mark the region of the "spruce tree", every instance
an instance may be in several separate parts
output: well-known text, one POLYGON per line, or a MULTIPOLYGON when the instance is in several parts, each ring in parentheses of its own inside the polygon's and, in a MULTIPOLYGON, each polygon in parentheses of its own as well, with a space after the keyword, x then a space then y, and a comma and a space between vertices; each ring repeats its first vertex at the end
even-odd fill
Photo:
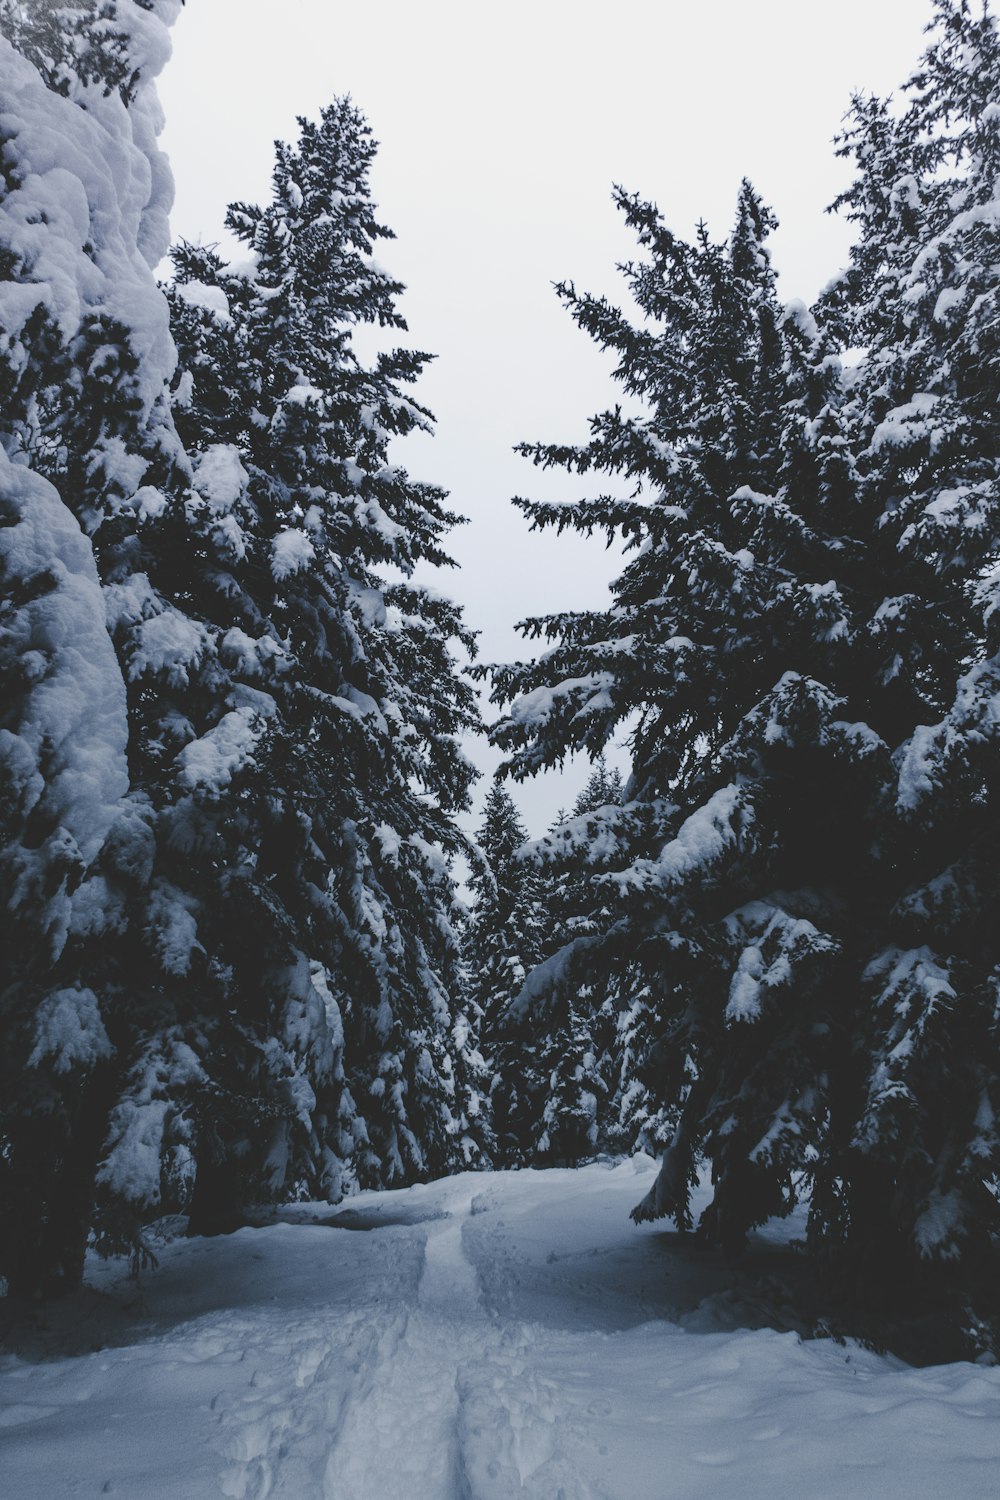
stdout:
POLYGON ((163 253, 170 182, 155 143, 160 114, 151 82, 168 53, 166 26, 179 8, 170 0, 56 7, 26 1, 4 4, 0 63, 6 107, 0 192, 0 272, 4 285, 0 350, 0 444, 11 462, 4 464, 3 621, 4 720, 0 764, 3 779, 5 944, 0 980, 3 1069, 0 1166, 3 1229, 0 1266, 15 1292, 53 1292, 78 1283, 93 1212, 94 1174, 121 1070, 133 1043, 132 1020, 120 1003, 136 980, 123 963, 124 887, 98 873, 112 843, 124 850, 123 830, 143 825, 144 809, 129 794, 127 691, 106 624, 112 582, 126 591, 142 588, 145 525, 167 505, 164 491, 184 482, 183 462, 169 416, 168 383, 174 362, 166 309, 150 270, 163 253))
MULTIPOLYGON (((734 717, 769 669, 760 656, 747 605, 763 614, 768 602, 763 590, 747 588, 753 580, 727 501, 743 482, 754 496, 772 483, 778 466, 782 373, 781 314, 765 242, 774 218, 745 183, 731 240, 718 246, 701 225, 695 244, 686 245, 666 229, 654 207, 619 190, 616 198, 651 259, 626 268, 633 295, 648 318, 648 327, 635 330, 607 300, 580 296, 570 284, 559 289, 578 323, 619 357, 618 375, 630 396, 648 399, 647 417, 625 417, 618 406, 592 420, 592 441, 584 447, 525 446, 535 463, 626 475, 634 494, 565 506, 518 502, 536 524, 620 531, 637 556, 619 582, 611 611, 527 621, 525 633, 556 643, 539 663, 494 670, 497 701, 522 694, 497 733, 519 775, 559 760, 569 746, 599 754, 620 724, 635 717, 633 773, 621 804, 571 821, 544 840, 543 858, 575 870, 579 891, 667 837, 677 814, 676 783, 704 768, 700 745, 724 715, 734 717)), ((659 1079, 660 1113, 677 1122, 678 1100, 690 1077, 681 1046, 663 1046, 663 1033, 683 994, 665 923, 651 910, 647 924, 616 908, 615 886, 604 883, 579 931, 529 979, 518 1005, 523 1009, 568 1007, 586 984, 617 992, 621 1005, 648 980, 649 1035, 631 1039, 632 1053, 669 1052, 673 1074, 659 1079)))
POLYGON ((528 837, 513 801, 501 782, 494 780, 486 799, 478 841, 483 863, 473 863, 469 881, 477 898, 466 937, 466 967, 470 997, 481 1019, 482 1046, 492 1076, 491 1091, 497 1165, 519 1165, 533 1158, 544 1089, 543 1063, 537 1037, 512 1024, 507 1011, 521 989, 528 973, 544 956, 547 922, 545 883, 529 863, 517 856, 528 837))
POLYGON ((528 979, 520 1004, 536 1005, 626 961, 644 988, 636 1064, 672 1131, 656 1184, 635 1214, 690 1224, 690 1190, 700 1157, 710 1160, 715 1194, 699 1225, 707 1240, 735 1247, 752 1226, 810 1197, 810 1244, 853 1284, 886 1291, 961 1281, 983 1263, 996 1222, 996 959, 983 922, 995 889, 985 849, 992 828, 991 583, 997 562, 995 269, 996 29, 962 3, 941 0, 934 38, 900 119, 881 104, 858 100, 845 144, 860 166, 846 202, 864 230, 850 272, 815 311, 778 304, 765 239, 774 219, 745 185, 729 241, 681 243, 641 199, 617 195, 649 258, 625 269, 646 324, 635 328, 608 302, 561 289, 577 322, 618 357, 617 379, 645 408, 637 418, 614 409, 592 420, 589 444, 526 446, 535 463, 624 476, 633 493, 565 506, 518 501, 535 524, 622 534, 635 550, 607 610, 526 622, 526 633, 555 643, 538 663, 495 669, 496 700, 515 700, 495 734, 522 776, 578 748, 599 752, 619 723, 634 715, 633 768, 620 812, 580 845, 579 866, 596 868, 611 910, 598 931, 575 938, 528 979), (839 349, 867 344, 859 369, 843 375, 839 349))
MULTIPOLYGON (((669 1141, 671 1132, 658 1099, 658 1090, 646 1046, 651 995, 648 981, 623 957, 610 969, 592 976, 575 994, 576 1010, 588 1014, 589 1051, 595 1059, 598 1108, 594 1143, 599 1149, 614 1153, 643 1149, 658 1154, 669 1141)), ((579 849, 592 858, 600 849, 603 822, 609 819, 616 825, 625 790, 618 768, 609 769, 603 752, 573 807, 573 825, 562 829, 556 826, 541 847, 548 864, 561 872, 555 879, 556 900, 555 927, 561 938, 559 946, 579 935, 599 932, 610 914, 606 888, 590 874, 579 874, 579 849)))
POLYGON ((609 1135, 608 1102, 616 1065, 617 987, 605 983, 583 983, 528 1012, 518 1003, 529 970, 558 951, 570 937, 597 930, 594 903, 601 909, 605 897, 571 869, 560 853, 563 842, 593 834, 592 814, 606 815, 618 803, 623 788, 618 771, 609 771, 603 754, 569 813, 561 812, 547 837, 530 844, 507 791, 496 781, 486 804, 480 839, 494 879, 476 881, 479 896, 472 933, 471 964, 485 1011, 488 1049, 496 1067, 495 1108, 502 1158, 515 1163, 571 1165, 619 1142, 609 1135))
POLYGON ((226 223, 253 253, 252 271, 232 269, 210 250, 178 246, 170 298, 180 360, 174 410, 204 500, 189 521, 210 564, 199 606, 211 622, 235 687, 229 717, 181 752, 193 807, 181 815, 184 827, 214 828, 227 853, 203 909, 201 940, 225 974, 225 991, 210 1005, 211 1111, 225 1110, 224 1137, 207 1118, 196 1133, 210 1169, 243 1179, 237 1190, 340 1194, 347 1186, 403 1183, 477 1156, 475 1039, 459 1014, 457 906, 449 859, 465 845, 455 823, 473 774, 457 739, 476 723, 473 695, 458 674, 450 643, 474 646, 453 604, 411 580, 417 563, 447 564, 441 538, 453 521, 440 488, 412 480, 388 455, 389 443, 432 421, 407 391, 428 356, 395 347, 365 366, 353 347, 353 328, 361 322, 405 330, 395 304, 402 287, 371 259, 375 244, 390 234, 375 218, 368 181, 375 145, 363 117, 341 99, 302 128, 295 148, 279 144, 269 205, 232 205, 226 223))
MULTIPOLYGON (((543 1078, 535 1149, 539 1161, 554 1161, 569 1166, 619 1143, 609 1135, 609 1109, 614 1083, 621 974, 583 979, 577 986, 557 993, 543 1015, 536 1012, 521 1021, 545 1035, 540 1050, 543 1078)), ((572 850, 583 838, 591 848, 599 838, 602 823, 620 805, 623 789, 618 769, 609 770, 603 752, 570 810, 531 851, 545 875, 548 915, 545 955, 557 953, 566 943, 598 931, 607 912, 605 895, 586 874, 581 875, 562 851, 566 844, 572 850)))
POLYGON ((879 99, 857 99, 839 148, 855 165, 855 180, 839 202, 859 231, 851 266, 825 296, 822 311, 843 342, 867 347, 851 387, 845 414, 858 469, 858 493, 883 579, 883 596, 867 627, 883 697, 895 705, 891 834, 882 867, 889 872, 883 942, 862 976, 865 1002, 853 1035, 855 1090, 837 1121, 839 1154, 817 1181, 815 1232, 825 1245, 845 1238, 871 1257, 888 1244, 896 1264, 951 1268, 977 1310, 996 1313, 989 1248, 998 1225, 1000 1063, 995 995, 1000 962, 990 917, 998 896, 995 867, 997 739, 993 713, 997 680, 995 592, 1000 545, 1000 423, 997 416, 1000 369, 997 340, 1000 47, 995 19, 962 0, 937 0, 928 48, 906 89, 902 112, 879 99), (848 1163, 846 1183, 833 1175, 848 1163))
POLYGON ((471 1157, 475 1056, 455 1000, 458 960, 449 854, 462 843, 451 820, 472 776, 456 739, 474 720, 472 695, 456 676, 448 640, 471 642, 451 604, 407 581, 417 561, 443 562, 439 538, 450 521, 441 493, 386 462, 388 440, 431 418, 404 393, 423 356, 393 350, 367 371, 349 349, 354 321, 395 323, 396 284, 369 262, 373 224, 365 179, 372 148, 362 121, 347 107, 304 133, 304 156, 285 153, 280 201, 264 213, 258 275, 232 284, 232 315, 218 286, 191 287, 176 325, 189 366, 178 370, 168 307, 149 270, 163 255, 170 180, 154 142, 160 114, 148 83, 164 60, 173 0, 63 8, 8 4, 3 14, 24 56, 0 46, 6 93, 15 103, 0 209, 5 344, 2 348, 4 544, 3 892, 12 936, 0 987, 4 1047, 2 1272, 20 1292, 50 1291, 79 1281, 88 1229, 104 1249, 140 1248, 143 1220, 189 1202, 196 1227, 230 1228, 248 1197, 340 1192, 353 1182, 405 1180, 471 1157), (45 195, 45 169, 65 165, 91 217, 45 195), (384 585, 380 564, 405 580, 384 585))

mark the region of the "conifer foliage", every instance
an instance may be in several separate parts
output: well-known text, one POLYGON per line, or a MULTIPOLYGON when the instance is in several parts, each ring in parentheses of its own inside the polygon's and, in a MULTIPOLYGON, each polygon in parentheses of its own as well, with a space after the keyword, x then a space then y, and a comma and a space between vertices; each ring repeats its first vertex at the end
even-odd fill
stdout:
POLYGON ((410 581, 417 562, 445 563, 441 537, 453 521, 441 492, 389 461, 388 444, 432 419, 407 393, 426 356, 393 348, 365 366, 351 347, 356 324, 403 330, 396 282, 371 259, 382 229, 369 199, 372 136, 358 112, 341 100, 278 154, 271 205, 234 207, 229 223, 250 249, 251 267, 237 276, 209 252, 182 248, 169 305, 150 270, 164 256, 171 181, 155 142, 161 116, 150 83, 165 59, 178 0, 107 0, 70 7, 3 0, 4 175, 0 187, 0 475, 2 563, 0 877, 6 936, 0 967, 3 1090, 0 1105, 0 1272, 17 1292, 51 1292, 78 1282, 88 1231, 106 1248, 140 1247, 144 1220, 189 1205, 194 1229, 230 1228, 247 1199, 342 1192, 354 1184, 402 1182, 479 1158, 480 1064, 458 1000, 459 952, 450 857, 464 843, 453 822, 473 776, 457 738, 476 723, 473 695, 451 656, 474 643, 450 602, 410 581))
MULTIPOLYGON (((0 1116, 0 1268, 16 1291, 55 1291, 78 1281, 93 1208, 94 1177, 118 1076, 135 1032, 118 1005, 137 977, 123 963, 126 887, 139 887, 151 834, 143 802, 129 799, 129 721, 123 672, 107 627, 112 583, 126 591, 143 586, 146 524, 167 506, 164 490, 184 482, 183 461, 170 420, 167 383, 174 363, 166 309, 150 270, 165 250, 169 178, 155 143, 160 115, 151 83, 168 54, 167 26, 180 8, 173 0, 53 7, 30 0, 2 6, 3 177, 0 186, 0 323, 0 440, 3 717, 0 732, 2 804, 0 882, 5 938, 0 965, 0 1025, 3 1041, 0 1116)), ((135 646, 135 617, 120 632, 135 646)))
MULTIPOLYGON (((620 1145, 611 1117, 617 1062, 620 974, 598 974, 555 994, 546 1010, 532 1012, 514 1002, 517 1029, 539 1034, 542 1064, 534 1144, 536 1159, 574 1165, 599 1151, 620 1145)), ((525 857, 539 865, 545 881, 547 913, 545 956, 556 954, 565 943, 598 931, 605 912, 605 894, 559 854, 565 841, 572 848, 580 838, 598 838, 602 820, 615 814, 623 791, 620 772, 609 768, 602 753, 570 812, 556 823, 547 837, 527 850, 525 857)))
POLYGON ((725 1246, 808 1193, 811 1243, 834 1266, 883 1289, 924 1280, 970 1285, 983 1270, 997 1225, 998 962, 995 938, 997 780, 995 579, 999 558, 996 300, 999 53, 995 23, 960 0, 938 0, 931 44, 900 110, 859 98, 841 146, 858 168, 843 203, 861 230, 851 268, 815 310, 779 304, 765 240, 775 220, 746 183, 729 240, 680 242, 649 203, 619 191, 617 198, 646 255, 625 273, 645 320, 638 328, 606 301, 559 289, 577 323, 618 358, 617 378, 644 413, 630 418, 617 407, 593 419, 588 444, 526 446, 536 464, 623 476, 633 493, 563 506, 518 501, 535 524, 623 535, 636 554, 617 582, 610 610, 527 621, 526 633, 554 643, 539 662, 495 669, 495 698, 512 706, 496 731, 516 775, 528 775, 576 748, 598 753, 619 723, 632 718, 634 765, 622 808, 577 842, 576 864, 596 871, 610 910, 598 931, 573 938, 528 980, 520 1004, 548 1007, 595 972, 628 962, 645 990, 634 1061, 672 1131, 656 1186, 635 1214, 690 1223, 689 1194, 699 1157, 710 1159, 715 1193, 700 1230, 725 1246), (859 368, 843 372, 839 350, 864 346, 859 368))
POLYGON ((544 882, 530 864, 517 856, 528 836, 510 795, 500 781, 494 781, 486 798, 478 843, 484 862, 473 865, 469 881, 477 899, 466 936, 466 961, 470 999, 480 1019, 483 1049, 492 1072, 491 1091, 498 1160, 504 1164, 520 1164, 531 1159, 540 1108, 542 1051, 537 1034, 512 1030, 507 1012, 529 973, 544 956, 548 923, 547 894, 544 882))
MULTIPOLYGON (((275 1115, 267 1159, 273 1183, 337 1195, 345 1180, 368 1185, 405 1181, 478 1155, 472 1134, 480 1097, 453 1045, 476 1050, 468 1030, 455 1031, 459 955, 450 857, 464 845, 451 816, 465 805, 472 769, 458 748, 458 737, 477 723, 472 692, 458 674, 449 643, 474 644, 449 601, 409 581, 417 562, 446 563, 441 536, 455 522, 438 487, 413 480, 388 457, 388 444, 432 419, 406 392, 428 356, 396 348, 363 365, 351 342, 358 323, 406 329, 395 304, 402 287, 372 259, 373 246, 391 233, 375 220, 368 179, 375 146, 365 120, 348 100, 339 100, 315 123, 303 120, 295 148, 279 145, 269 205, 233 204, 226 222, 251 253, 250 269, 231 270, 211 251, 179 246, 170 297, 180 365, 175 384, 175 416, 205 497, 187 522, 206 558, 200 604, 212 622, 231 687, 227 716, 181 753, 193 808, 184 818, 202 832, 212 826, 226 851, 212 896, 201 903, 232 998, 222 995, 215 1019, 227 1039, 215 1085, 239 1117, 247 1076, 260 1077, 260 1111, 275 1115)), ((242 1136, 257 1130, 252 1115, 230 1126, 242 1136)))
POLYGON ((562 815, 547 837, 531 845, 503 783, 495 782, 487 800, 480 844, 488 859, 489 873, 473 879, 478 898, 470 935, 470 969, 484 1013, 484 1045, 495 1070, 494 1103, 499 1158, 503 1163, 574 1165, 602 1150, 635 1143, 625 1116, 613 1123, 618 1073, 619 987, 604 976, 553 995, 551 1004, 528 1010, 519 1001, 530 970, 556 953, 569 938, 596 931, 604 896, 559 853, 565 840, 571 843, 619 805, 622 789, 621 776, 601 757, 569 814, 562 815))

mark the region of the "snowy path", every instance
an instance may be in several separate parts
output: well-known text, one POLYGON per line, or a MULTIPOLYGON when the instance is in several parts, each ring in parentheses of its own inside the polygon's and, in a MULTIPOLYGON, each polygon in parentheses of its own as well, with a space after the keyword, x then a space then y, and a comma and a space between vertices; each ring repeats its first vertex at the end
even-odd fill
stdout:
POLYGON ((639 1159, 613 1168, 462 1176, 405 1192, 362 1195, 337 1216, 340 1227, 285 1223, 220 1239, 169 1244, 138 1312, 121 1307, 134 1292, 114 1282, 121 1268, 94 1267, 103 1285, 86 1321, 63 1331, 64 1357, 33 1363, 30 1350, 0 1359, 0 1494, 13 1500, 112 1495, 122 1500, 517 1500, 898 1500, 996 1500, 1000 1492, 1000 1370, 965 1364, 916 1370, 857 1348, 739 1325, 754 1316, 752 1307, 699 1282, 705 1273, 657 1226, 636 1231, 625 1218, 653 1164, 639 1159))

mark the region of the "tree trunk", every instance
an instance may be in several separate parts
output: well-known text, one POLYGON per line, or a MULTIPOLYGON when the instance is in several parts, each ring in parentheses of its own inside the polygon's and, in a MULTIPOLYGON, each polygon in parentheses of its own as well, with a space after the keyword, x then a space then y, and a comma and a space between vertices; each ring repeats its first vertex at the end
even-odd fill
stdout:
POLYGON ((187 1232, 189 1236, 209 1236, 233 1232, 245 1222, 238 1187, 236 1162, 218 1150, 207 1150, 198 1158, 196 1179, 192 1195, 187 1232))

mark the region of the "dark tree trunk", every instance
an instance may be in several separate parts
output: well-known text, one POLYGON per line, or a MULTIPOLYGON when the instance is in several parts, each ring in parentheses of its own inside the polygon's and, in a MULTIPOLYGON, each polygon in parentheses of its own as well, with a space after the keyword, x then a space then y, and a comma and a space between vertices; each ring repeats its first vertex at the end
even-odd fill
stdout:
POLYGON ((229 1233, 242 1226, 245 1221, 239 1192, 236 1162, 232 1158, 216 1152, 207 1151, 198 1158, 196 1178, 190 1206, 188 1236, 208 1236, 229 1233))
POLYGON ((10 1295, 35 1300, 57 1297, 78 1290, 82 1283, 87 1242, 93 1220, 96 1165, 107 1127, 106 1091, 96 1079, 83 1086, 77 1099, 52 1110, 47 1120, 38 1116, 17 1123, 8 1143, 8 1158, 3 1176, 3 1205, 2 1257, 10 1295))

